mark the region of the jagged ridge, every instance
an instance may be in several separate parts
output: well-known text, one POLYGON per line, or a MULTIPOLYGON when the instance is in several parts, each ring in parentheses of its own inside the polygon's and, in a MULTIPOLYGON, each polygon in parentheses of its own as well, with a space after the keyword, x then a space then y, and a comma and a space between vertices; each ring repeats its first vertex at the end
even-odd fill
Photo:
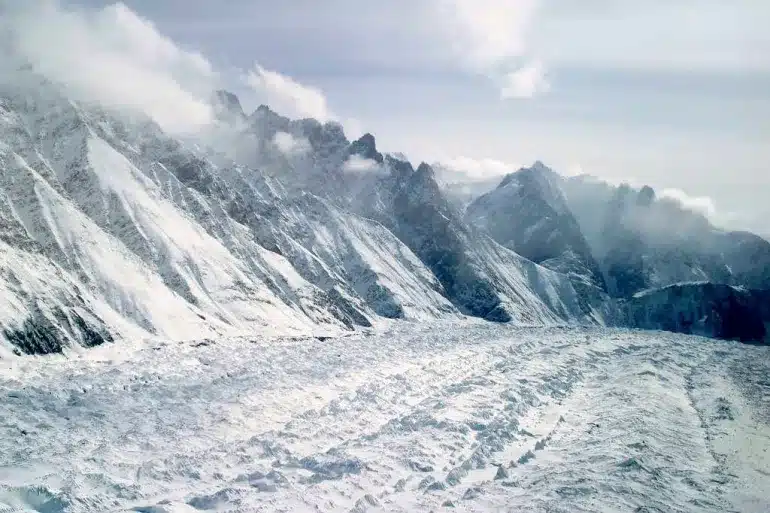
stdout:
MULTIPOLYGON (((5 264, 0 279, 0 319, 6 344, 0 352, 45 353, 90 346, 127 337, 157 336, 177 339, 260 332, 331 332, 381 324, 384 319, 422 320, 469 315, 493 321, 526 324, 596 323, 604 324, 641 323, 627 308, 634 303, 610 298, 621 290, 613 266, 613 230, 590 231, 575 186, 541 165, 507 176, 497 189, 472 203, 465 214, 449 201, 428 164, 413 167, 407 160, 379 152, 373 134, 349 142, 339 123, 288 119, 263 106, 247 117, 236 95, 218 90, 212 100, 219 120, 205 145, 183 144, 143 117, 130 119, 94 106, 70 102, 58 87, 25 70, 23 79, 0 88, 0 256, 5 264), (367 162, 365 169, 347 165, 353 157, 367 162)), ((764 283, 768 272, 751 264, 765 250, 749 235, 721 234, 741 243, 725 253, 734 286, 741 280, 764 283)), ((648 208, 657 203, 649 191, 642 191, 648 208)), ((634 292, 661 283, 644 279, 634 292)), ((650 236, 637 237, 650 247, 650 236)), ((713 328, 717 337, 728 332, 713 328)))

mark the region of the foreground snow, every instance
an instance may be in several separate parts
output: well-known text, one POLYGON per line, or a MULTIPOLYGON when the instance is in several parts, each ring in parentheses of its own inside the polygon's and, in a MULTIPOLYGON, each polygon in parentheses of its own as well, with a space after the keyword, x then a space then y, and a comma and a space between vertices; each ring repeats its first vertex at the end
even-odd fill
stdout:
POLYGON ((766 511, 770 502, 770 349, 667 334, 604 330, 516 329, 493 325, 401 324, 385 334, 359 334, 343 338, 223 339, 184 343, 151 342, 103 346, 68 360, 58 357, 0 360, 0 511, 76 511, 355 511, 640 511, 766 511))

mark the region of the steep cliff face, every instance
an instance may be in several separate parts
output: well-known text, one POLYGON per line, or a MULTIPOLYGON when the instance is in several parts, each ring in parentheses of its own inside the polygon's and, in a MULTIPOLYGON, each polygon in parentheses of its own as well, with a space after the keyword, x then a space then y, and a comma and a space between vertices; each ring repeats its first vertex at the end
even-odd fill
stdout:
POLYGON ((568 207, 559 185, 560 177, 538 161, 533 167, 522 169, 505 177, 496 189, 478 198, 469 205, 466 212, 468 222, 487 231, 499 243, 525 257, 546 267, 599 288, 604 288, 604 278, 578 223, 568 207))
POLYGON ((770 297, 765 293, 757 291, 749 291, 729 286, 709 283, 690 283, 673 285, 636 294, 625 303, 627 317, 626 324, 643 329, 652 329, 699 335, 709 337, 748 342, 759 342, 768 341, 767 326, 770 322, 766 304, 770 297))

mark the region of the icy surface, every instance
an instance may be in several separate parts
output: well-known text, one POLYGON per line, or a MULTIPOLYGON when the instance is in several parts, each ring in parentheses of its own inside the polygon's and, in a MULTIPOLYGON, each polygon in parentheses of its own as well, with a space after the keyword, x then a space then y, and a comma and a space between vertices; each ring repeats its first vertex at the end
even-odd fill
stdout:
POLYGON ((663 333, 545 328, 527 329, 488 324, 402 322, 380 335, 363 332, 340 338, 225 338, 192 342, 150 341, 104 345, 68 359, 59 355, 0 361, 0 511, 75 512, 318 511, 341 512, 412 511, 648 512, 767 511, 770 503, 770 349, 663 333))

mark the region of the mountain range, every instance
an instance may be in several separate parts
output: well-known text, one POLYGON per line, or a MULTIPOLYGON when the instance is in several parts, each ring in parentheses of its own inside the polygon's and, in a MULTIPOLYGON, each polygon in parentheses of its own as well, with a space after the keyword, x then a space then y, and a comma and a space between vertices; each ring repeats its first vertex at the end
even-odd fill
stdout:
POLYGON ((263 333, 330 335, 390 323, 466 317, 522 325, 604 325, 666 330, 753 342, 766 342, 770 314, 770 243, 757 235, 716 229, 706 218, 647 188, 615 187, 589 177, 563 177, 541 163, 509 174, 486 193, 458 199, 437 177, 433 165, 414 165, 400 155, 381 153, 371 133, 350 142, 339 123, 284 117, 264 105, 247 115, 235 94, 217 90, 211 101, 217 120, 202 136, 180 138, 165 132, 147 116, 114 112, 98 105, 73 101, 62 88, 28 69, 20 69, 16 78, 0 83, 0 357, 69 351, 134 337, 184 339, 263 333))

